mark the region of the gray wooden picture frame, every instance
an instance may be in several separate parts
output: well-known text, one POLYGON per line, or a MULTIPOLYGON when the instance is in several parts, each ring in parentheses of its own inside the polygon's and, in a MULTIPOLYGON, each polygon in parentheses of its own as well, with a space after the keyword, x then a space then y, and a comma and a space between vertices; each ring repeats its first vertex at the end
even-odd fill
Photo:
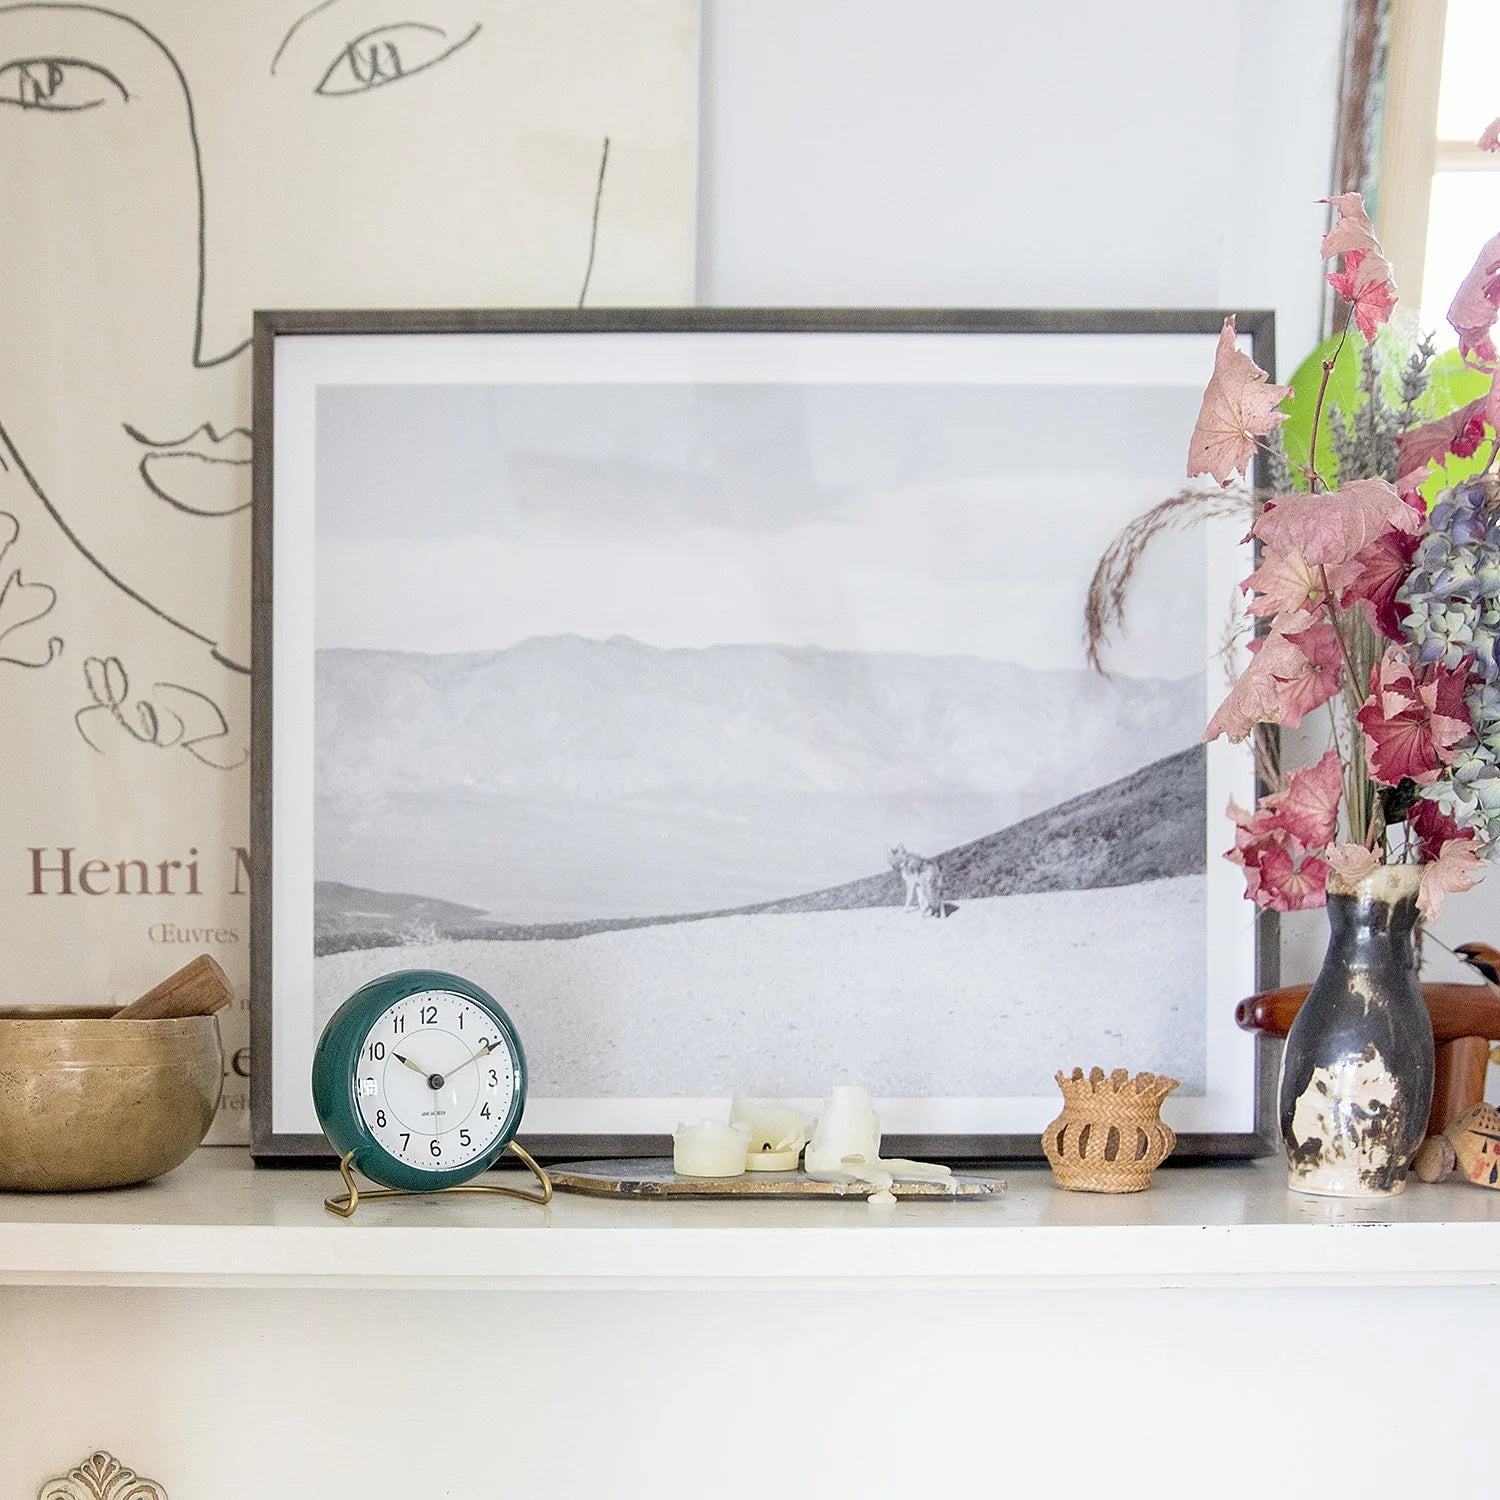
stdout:
MULTIPOLYGON (((1085 335, 1160 334, 1217 335, 1226 313, 1202 309, 762 309, 696 308, 639 310, 265 310, 255 313, 253 362, 254 478, 253 549, 253 650, 251 980, 251 1151, 255 1162, 269 1166, 332 1162, 331 1148, 321 1135, 280 1132, 273 1128, 274 1020, 271 983, 275 920, 271 893, 276 834, 272 819, 274 752, 272 719, 275 501, 273 479, 275 440, 273 377, 276 339, 285 336, 371 334, 379 335, 673 333, 969 333, 1085 335)), ((1253 1129, 1180 1135, 1175 1161, 1264 1156, 1274 1147, 1274 1101, 1280 1045, 1262 1036, 1255 1045, 1255 1115, 1253 1129)), ((888 1134, 885 1154, 968 1163, 1041 1157, 1039 1135, 888 1134)), ((527 1133, 522 1137, 539 1160, 670 1155, 670 1136, 527 1133)), ((1267 309, 1237 312, 1237 328, 1259 366, 1275 375, 1275 315, 1267 309)), ((1256 991, 1278 984, 1280 927, 1275 913, 1259 912, 1256 921, 1256 991)))

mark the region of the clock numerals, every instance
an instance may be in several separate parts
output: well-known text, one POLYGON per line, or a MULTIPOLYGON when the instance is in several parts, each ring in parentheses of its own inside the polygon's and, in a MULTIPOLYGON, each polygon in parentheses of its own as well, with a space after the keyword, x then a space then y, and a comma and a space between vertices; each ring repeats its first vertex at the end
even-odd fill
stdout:
POLYGON ((431 991, 405 996, 373 1019, 360 1056, 370 1070, 356 1079, 357 1105, 374 1140, 391 1155, 422 1171, 449 1171, 473 1162, 492 1146, 509 1111, 504 1107, 516 1090, 515 1059, 503 1033, 494 1031, 494 1016, 462 995, 431 991))
POLYGON ((432 972, 419 975, 393 975, 368 983, 348 999, 320 1038, 313 1066, 313 1091, 319 1122, 340 1156, 353 1152, 362 1172, 383 1186, 404 1190, 429 1190, 470 1179, 496 1159, 520 1115, 526 1092, 525 1064, 510 1019, 495 1001, 461 977, 432 972))

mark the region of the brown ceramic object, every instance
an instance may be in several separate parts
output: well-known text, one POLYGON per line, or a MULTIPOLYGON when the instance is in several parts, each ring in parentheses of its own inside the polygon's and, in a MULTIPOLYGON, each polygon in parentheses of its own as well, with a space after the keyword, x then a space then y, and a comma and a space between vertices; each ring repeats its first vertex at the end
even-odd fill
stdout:
POLYGON ((1143 1071, 1132 1078, 1125 1069, 1116 1069, 1108 1076, 1097 1066, 1086 1075, 1076 1066, 1068 1076, 1059 1071, 1054 1077, 1065 1099, 1063 1112, 1047 1127, 1041 1142, 1059 1187, 1071 1190, 1119 1194, 1148 1189, 1154 1170, 1175 1148, 1176 1134, 1159 1118, 1162 1101, 1179 1086, 1176 1079, 1143 1071))
POLYGON ((67 1191, 122 1186, 149 1180, 178 1166, 201 1143, 214 1117, 221 1093, 223 1068, 217 1019, 214 1015, 152 1020, 118 1020, 111 1009, 77 1007, 64 1010, 0 1007, 0 1190, 67 1191))

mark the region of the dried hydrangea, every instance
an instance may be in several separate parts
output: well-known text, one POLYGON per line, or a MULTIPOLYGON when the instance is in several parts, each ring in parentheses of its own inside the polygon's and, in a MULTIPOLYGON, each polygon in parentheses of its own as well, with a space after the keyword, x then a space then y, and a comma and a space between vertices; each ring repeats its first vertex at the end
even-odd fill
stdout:
POLYGON ((1445 490, 1431 509, 1427 531, 1414 554, 1412 570, 1397 596, 1407 611, 1402 627, 1420 663, 1456 669, 1467 659, 1471 678, 1464 700, 1474 727, 1473 736, 1457 747, 1447 779, 1421 792, 1462 828, 1471 830, 1487 846, 1500 841, 1500 598, 1500 493, 1492 481, 1476 480, 1445 490))

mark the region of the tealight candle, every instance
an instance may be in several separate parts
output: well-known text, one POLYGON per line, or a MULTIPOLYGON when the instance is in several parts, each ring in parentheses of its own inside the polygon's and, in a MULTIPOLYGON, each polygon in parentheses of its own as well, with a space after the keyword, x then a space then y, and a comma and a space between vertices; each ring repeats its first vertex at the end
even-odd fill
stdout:
POLYGON ((807 1138, 803 1116, 794 1108, 769 1105, 736 1094, 731 1103, 730 1122, 746 1125, 748 1132, 746 1167, 751 1171, 795 1171, 807 1138))
POLYGON ((673 1166, 677 1175, 693 1177, 736 1177, 745 1173, 749 1128, 745 1124, 703 1119, 696 1125, 679 1124, 674 1136, 673 1166))

